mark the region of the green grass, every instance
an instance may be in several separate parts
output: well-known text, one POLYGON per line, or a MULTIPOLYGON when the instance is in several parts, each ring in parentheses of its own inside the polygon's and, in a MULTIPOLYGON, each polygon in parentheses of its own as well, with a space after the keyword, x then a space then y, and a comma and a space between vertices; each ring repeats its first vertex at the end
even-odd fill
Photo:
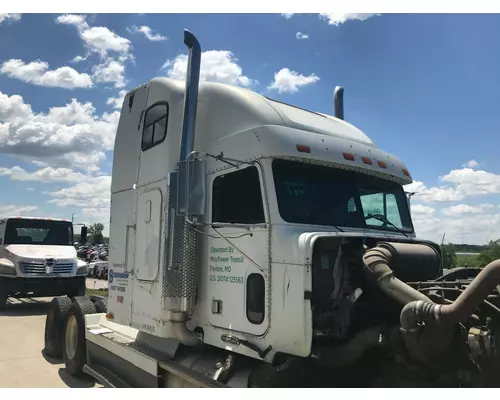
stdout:
POLYGON ((108 297, 108 289, 88 289, 87 287, 86 294, 88 296, 92 296, 92 295, 108 297))
POLYGON ((468 256, 458 255, 456 261, 456 266, 459 267, 465 267, 466 263, 468 267, 470 267, 477 266, 478 264, 477 256, 468 256))

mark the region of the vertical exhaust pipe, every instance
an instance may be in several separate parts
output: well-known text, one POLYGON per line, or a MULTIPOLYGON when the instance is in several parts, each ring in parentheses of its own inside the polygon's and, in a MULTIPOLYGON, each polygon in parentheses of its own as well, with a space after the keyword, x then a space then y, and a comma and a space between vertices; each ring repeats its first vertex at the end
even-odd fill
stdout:
POLYGON ((184 44, 188 47, 189 51, 186 84, 184 103, 184 109, 180 155, 180 161, 186 161, 194 146, 194 141, 197 106, 199 81, 201 64, 201 47, 196 37, 190 31, 184 30, 184 44))
POLYGON ((177 194, 178 226, 173 228, 175 232, 170 239, 176 246, 173 253, 176 258, 176 264, 179 269, 180 274, 176 274, 174 279, 167 281, 167 286, 169 285, 174 298, 180 300, 171 314, 173 334, 179 342, 187 346, 194 346, 200 342, 201 338, 197 332, 189 330, 186 325, 188 318, 192 311, 195 296, 196 274, 196 246, 197 238, 196 233, 182 216, 188 212, 189 195, 188 162, 189 155, 194 149, 194 143, 199 82, 201 63, 201 47, 196 37, 190 31, 184 30, 184 42, 189 51, 184 102, 184 109, 180 150, 178 190, 177 194))
POLYGON ((344 90, 341 86, 336 86, 334 92, 334 109, 335 117, 344 120, 344 102, 343 98, 344 90))

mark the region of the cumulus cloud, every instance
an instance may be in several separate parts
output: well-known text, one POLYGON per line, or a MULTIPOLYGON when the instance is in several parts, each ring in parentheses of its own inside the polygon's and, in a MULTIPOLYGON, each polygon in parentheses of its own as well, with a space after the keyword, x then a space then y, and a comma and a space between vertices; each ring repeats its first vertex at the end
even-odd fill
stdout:
POLYGON ((15 166, 11 168, 0 168, 0 176, 8 176, 15 181, 30 181, 53 182, 80 182, 88 178, 88 176, 78 172, 74 172, 71 168, 58 168, 46 167, 34 172, 28 172, 19 166, 15 166))
POLYGON ((82 88, 88 88, 92 86, 92 78, 87 74, 78 72, 73 68, 66 66, 58 68, 54 70, 49 70, 49 64, 40 60, 27 63, 19 59, 10 59, 2 64, 0 68, 0 73, 7 75, 9 77, 40 86, 57 87, 69 89, 82 88))
POLYGON ((36 206, 18 205, 14 205, 0 204, 0 216, 4 217, 11 216, 24 216, 32 214, 34 211, 38 210, 38 207, 36 206))
POLYGON ((418 192, 415 197, 424 202, 443 202, 460 201, 466 198, 492 194, 500 194, 500 175, 485 171, 467 167, 460 169, 453 170, 438 179, 444 184, 442 186, 428 188, 423 182, 416 181, 409 185, 405 185, 405 190, 418 192))
MULTIPOLYGON (((247 87, 257 82, 244 75, 241 67, 232 52, 225 50, 211 50, 202 52, 201 59, 200 81, 205 81, 218 82, 240 86, 247 87)), ((175 79, 185 80, 188 61, 188 56, 183 53, 172 60, 168 60, 161 69, 165 69, 168 76, 175 79)))
POLYGON ((119 53, 127 58, 131 49, 131 43, 128 39, 124 38, 113 32, 106 27, 90 27, 86 20, 86 15, 65 14, 57 17, 56 22, 60 24, 72 25, 76 27, 80 37, 83 41, 89 52, 96 52, 104 56, 108 55, 109 52, 119 53))
POLYGON ((109 222, 110 202, 111 176, 106 175, 94 177, 86 180, 75 185, 59 190, 48 193, 53 198, 48 202, 61 207, 75 207, 80 208, 82 214, 94 222, 103 222, 106 226, 109 222))
POLYGON ((267 89, 276 90, 280 93, 293 93, 297 92, 300 88, 316 83, 320 78, 313 74, 306 76, 298 73, 287 68, 284 68, 274 74, 274 80, 267 89))
POLYGON ((21 18, 21 14, 17 13, 0 13, 0 24, 7 21, 19 21, 21 18))
POLYGON ((495 207, 490 204, 471 205, 465 204, 459 204, 457 205, 448 207, 441 210, 442 214, 446 216, 457 216, 467 214, 477 214, 487 212, 485 211, 490 210, 495 207))
POLYGON ((93 76, 95 81, 101 83, 113 83, 116 88, 120 88, 124 87, 126 83, 124 75, 125 71, 125 66, 121 63, 115 60, 109 60, 104 63, 96 66, 95 66, 93 70, 93 76))
POLYGON ((305 34, 301 32, 297 32, 296 37, 297 39, 302 40, 309 39, 309 35, 305 34))
POLYGON ((105 151, 112 150, 120 112, 97 114, 94 106, 88 102, 83 104, 74 99, 68 104, 58 107, 53 107, 46 113, 34 113, 30 105, 26 104, 21 96, 15 95, 9 96, 0 92, 0 153, 8 154, 34 161, 40 166, 65 167, 75 167, 90 171, 98 171, 100 162, 105 159, 105 151))
POLYGON ((321 19, 326 20, 330 26, 331 25, 338 26, 350 20, 355 20, 362 21, 366 20, 371 17, 372 17, 378 14, 362 13, 320 13, 319 15, 321 19))
POLYGON ((142 33, 148 40, 153 41, 162 41, 167 40, 167 37, 161 35, 157 33, 153 35, 152 29, 148 26, 143 25, 139 27, 135 26, 130 27, 132 28, 127 28, 128 31, 132 33, 142 33))
POLYGON ((119 110, 120 110, 123 104, 124 98, 126 96, 127 92, 126 90, 122 90, 118 93, 117 97, 111 97, 107 99, 106 104, 114 106, 112 107, 119 110))
POLYGON ((469 160, 465 165, 464 163, 463 167, 471 168, 473 169, 479 167, 480 164, 475 160, 473 159, 471 160, 469 160))

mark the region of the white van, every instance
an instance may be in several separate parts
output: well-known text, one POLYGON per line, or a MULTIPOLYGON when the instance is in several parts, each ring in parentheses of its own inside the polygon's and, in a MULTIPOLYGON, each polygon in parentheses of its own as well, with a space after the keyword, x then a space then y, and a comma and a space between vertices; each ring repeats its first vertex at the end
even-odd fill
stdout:
MULTIPOLYGON (((73 224, 69 221, 60 219, 29 217, 9 217, 0 219, 0 307, 4 306, 8 297, 38 297, 66 295, 71 296, 85 295, 85 281, 87 273, 87 264, 83 261, 78 259, 76 250, 73 244, 73 224)), ((87 228, 83 226, 81 232, 81 242, 86 242, 87 228)))

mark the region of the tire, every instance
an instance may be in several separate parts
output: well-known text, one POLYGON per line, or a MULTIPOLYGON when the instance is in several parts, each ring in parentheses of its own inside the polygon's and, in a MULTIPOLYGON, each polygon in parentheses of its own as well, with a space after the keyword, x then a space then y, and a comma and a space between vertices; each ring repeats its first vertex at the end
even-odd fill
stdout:
POLYGON ((62 354, 62 347, 64 339, 64 326, 66 314, 72 302, 70 298, 66 297, 55 297, 49 304, 49 308, 46 319, 45 328, 45 346, 43 352, 48 356, 54 358, 61 358, 62 354))
POLYGON ((91 299, 93 302, 97 313, 106 313, 107 311, 107 300, 109 300, 105 297, 97 296, 92 296, 91 299))
POLYGON ((85 296, 86 290, 86 281, 84 280, 82 280, 82 284, 81 282, 76 289, 69 292, 67 294, 68 297, 80 297, 85 296))
POLYGON ((0 310, 5 308, 8 298, 9 297, 8 294, 7 290, 5 286, 5 282, 3 278, 1 276, 0 279, 0 310))
POLYGON ((64 338, 64 344, 62 348, 63 360, 68 374, 75 377, 82 375, 83 367, 86 362, 86 353, 85 324, 84 315, 95 314, 96 312, 95 306, 89 298, 84 296, 79 296, 74 298, 72 303, 67 313, 65 321, 64 338))

